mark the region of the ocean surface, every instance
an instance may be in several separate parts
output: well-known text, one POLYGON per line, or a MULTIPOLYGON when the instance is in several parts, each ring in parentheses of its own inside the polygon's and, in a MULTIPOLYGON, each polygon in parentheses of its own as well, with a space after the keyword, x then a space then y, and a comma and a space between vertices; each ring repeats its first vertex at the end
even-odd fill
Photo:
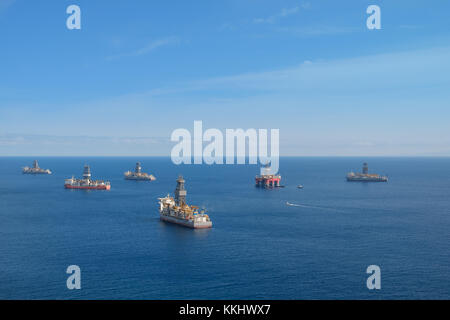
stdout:
POLYGON ((38 158, 41 168, 50 168, 55 173, 50 176, 22 175, 21 167, 32 164, 33 158, 0 158, 0 299, 450 299, 450 158, 281 158, 280 171, 284 188, 268 190, 254 188, 254 176, 260 171, 256 165, 214 166, 200 165, 176 166, 167 158, 38 158), (185 176, 189 203, 205 207, 214 223, 211 230, 193 230, 159 221, 158 198, 174 191, 178 174, 185 176), (81 177, 84 163, 89 163, 94 178, 109 179, 112 185, 111 191, 64 190, 64 178, 81 177), (360 171, 363 161, 368 161, 370 171, 389 175, 389 183, 352 183, 345 180, 346 173, 351 170, 360 171), (125 181, 122 173, 134 169, 136 161, 142 161, 143 171, 154 174, 158 179, 153 182, 125 181), (366 285, 368 265, 378 265, 381 269, 381 290, 368 290, 366 285), (81 290, 67 290, 68 265, 78 265, 81 269, 81 290), (303 191, 297 188, 298 183, 304 185, 303 191))

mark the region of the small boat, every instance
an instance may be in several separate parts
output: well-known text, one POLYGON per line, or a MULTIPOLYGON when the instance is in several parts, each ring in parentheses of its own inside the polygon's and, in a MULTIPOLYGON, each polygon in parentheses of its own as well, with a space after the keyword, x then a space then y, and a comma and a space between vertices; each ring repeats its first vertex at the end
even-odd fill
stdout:
POLYGON ((298 185, 297 187, 298 189, 302 189, 305 187, 302 185, 298 185))
POLYGON ((288 202, 286 202, 286 205, 289 206, 295 207, 299 207, 302 205, 295 204, 288 202))

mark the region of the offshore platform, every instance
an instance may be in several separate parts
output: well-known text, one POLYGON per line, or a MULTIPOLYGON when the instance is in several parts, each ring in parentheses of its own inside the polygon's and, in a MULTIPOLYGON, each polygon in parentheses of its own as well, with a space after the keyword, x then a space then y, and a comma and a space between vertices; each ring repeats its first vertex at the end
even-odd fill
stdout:
POLYGON ((262 174, 258 175, 255 177, 255 181, 256 187, 271 188, 277 187, 281 187, 280 183, 281 179, 281 175, 277 174, 273 174, 271 173, 270 164, 268 164, 264 166, 262 174))
POLYGON ((357 173, 351 172, 347 174, 347 181, 356 182, 385 182, 389 181, 387 176, 382 176, 378 174, 369 174, 369 170, 368 165, 369 164, 365 163, 363 165, 362 173, 357 173))
POLYGON ((53 173, 48 169, 41 169, 38 164, 38 161, 36 160, 33 161, 33 166, 31 167, 27 167, 29 166, 24 167, 22 172, 25 174, 47 174, 49 175, 53 173))
POLYGON ((109 181, 97 180, 91 180, 91 173, 90 168, 88 165, 84 165, 83 178, 81 179, 76 179, 73 177, 70 179, 66 179, 64 185, 66 189, 74 189, 95 190, 110 190, 111 186, 109 181))
POLYGON ((125 172, 125 179, 130 180, 149 181, 153 181, 157 179, 152 175, 147 173, 143 173, 142 170, 141 163, 139 162, 136 163, 135 171, 133 172, 129 171, 125 172))
POLYGON ((184 187, 185 181, 181 175, 177 180, 177 186, 175 190, 175 198, 171 197, 169 193, 165 198, 159 198, 160 212, 160 220, 171 223, 177 224, 186 227, 197 229, 212 228, 212 222, 203 209, 199 214, 197 206, 189 206, 186 202, 186 198, 187 192, 184 187))

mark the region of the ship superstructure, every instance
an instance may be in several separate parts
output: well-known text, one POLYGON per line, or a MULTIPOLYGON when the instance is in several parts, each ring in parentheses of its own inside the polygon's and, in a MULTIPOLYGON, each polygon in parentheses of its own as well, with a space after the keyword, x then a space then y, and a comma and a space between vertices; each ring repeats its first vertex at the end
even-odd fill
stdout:
POLYGON ((268 164, 264 166, 262 174, 255 177, 255 183, 257 187, 271 188, 276 187, 280 187, 281 175, 277 174, 273 174, 271 173, 270 164, 268 164))
POLYGON ((363 165, 362 173, 357 173, 351 172, 347 174, 347 181, 358 182, 385 182, 389 181, 387 176, 382 176, 378 174, 369 174, 369 170, 368 165, 369 164, 365 163, 363 165))
POLYGON ((166 222, 178 224, 187 227, 196 229, 211 228, 213 223, 203 209, 200 213, 197 206, 189 206, 186 202, 186 198, 187 192, 184 187, 185 181, 181 175, 177 180, 177 186, 175 190, 175 198, 171 197, 169 193, 165 198, 159 198, 160 212, 160 219, 166 222))
POLYGON ((83 178, 81 179, 76 179, 73 177, 70 179, 66 179, 65 182, 65 188, 68 189, 76 189, 99 190, 110 190, 111 186, 109 181, 97 180, 92 180, 91 177, 90 167, 87 165, 84 166, 83 178))
POLYGON ((31 167, 27 167, 29 166, 24 167, 22 171, 25 174, 47 174, 49 175, 53 173, 48 169, 43 169, 39 167, 37 159, 33 161, 33 166, 31 167))
POLYGON ((153 181, 157 179, 152 175, 147 173, 143 173, 142 170, 142 168, 140 162, 137 162, 136 164, 135 171, 133 172, 129 171, 125 172, 125 179, 130 180, 150 181, 153 181))

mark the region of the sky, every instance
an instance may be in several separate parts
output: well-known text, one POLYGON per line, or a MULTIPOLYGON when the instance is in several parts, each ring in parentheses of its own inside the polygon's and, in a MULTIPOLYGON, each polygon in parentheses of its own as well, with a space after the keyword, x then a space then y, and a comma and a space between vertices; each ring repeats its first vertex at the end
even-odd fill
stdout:
POLYGON ((0 0, 0 156, 30 155, 43 156, 109 156, 116 155, 169 156, 174 143, 169 140, 174 129, 185 128, 193 132, 193 121, 202 120, 204 129, 280 129, 280 155, 291 156, 450 156, 450 1, 320 0, 216 0, 178 1, 116 0, 50 0, 44 1, 0 0), (381 8, 381 30, 370 30, 366 27, 367 7, 374 4, 381 8), (81 30, 68 30, 66 8, 73 3, 81 8, 81 30))

